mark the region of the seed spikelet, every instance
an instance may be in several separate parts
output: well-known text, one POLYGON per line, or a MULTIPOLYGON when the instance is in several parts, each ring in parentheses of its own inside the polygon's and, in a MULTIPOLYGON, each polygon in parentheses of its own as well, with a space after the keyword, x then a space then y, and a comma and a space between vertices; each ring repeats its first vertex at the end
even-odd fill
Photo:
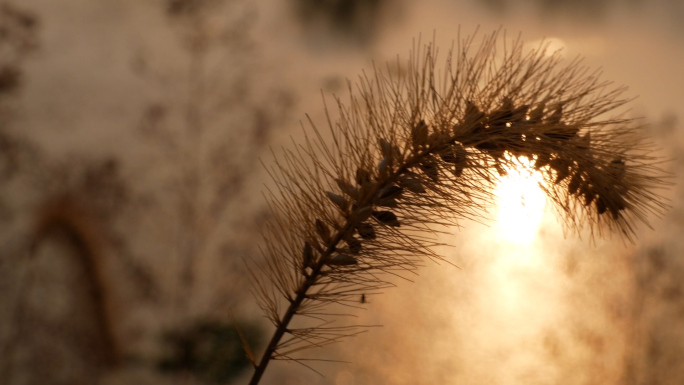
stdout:
POLYGON ((578 232, 587 228, 594 237, 612 229, 632 241, 637 222, 646 222, 650 214, 661 214, 667 208, 658 192, 667 183, 641 127, 632 120, 618 116, 606 118, 628 101, 622 97, 625 88, 613 88, 576 60, 567 62, 542 46, 528 53, 520 40, 508 42, 505 50, 496 50, 500 37, 495 33, 484 38, 478 47, 470 37, 459 41, 457 47, 440 66, 434 42, 412 52, 408 65, 362 77, 348 104, 336 97, 337 116, 327 109, 330 135, 311 122, 311 132, 295 151, 286 150, 271 172, 277 187, 270 196, 272 219, 265 229, 265 259, 253 275, 260 306, 277 329, 256 369, 252 384, 256 384, 271 358, 295 360, 294 353, 332 343, 363 331, 363 326, 332 327, 332 304, 355 307, 361 296, 376 294, 393 285, 388 278, 416 270, 426 259, 443 260, 433 249, 438 226, 456 224, 462 219, 480 219, 493 200, 492 183, 521 157, 527 158, 544 176, 543 187, 567 229, 578 232), (322 324, 296 329, 290 324, 295 317, 319 320, 322 324))

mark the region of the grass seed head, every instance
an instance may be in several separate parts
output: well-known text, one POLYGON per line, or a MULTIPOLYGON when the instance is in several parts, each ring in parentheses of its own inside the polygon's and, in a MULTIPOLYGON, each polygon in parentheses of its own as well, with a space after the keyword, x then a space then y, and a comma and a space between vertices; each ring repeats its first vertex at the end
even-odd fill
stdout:
POLYGON ((614 230, 631 240, 635 235, 635 222, 646 222, 650 214, 662 214, 666 207, 658 190, 667 185, 652 146, 644 137, 642 127, 614 112, 628 101, 621 96, 625 88, 615 88, 584 68, 579 60, 568 62, 542 48, 527 53, 519 39, 497 51, 498 33, 485 37, 479 49, 467 38, 440 66, 436 60, 437 50, 433 43, 413 52, 407 64, 388 75, 380 70, 361 78, 357 93, 346 106, 339 97, 337 120, 331 118, 329 127, 333 140, 328 144, 317 126, 311 127, 315 134, 304 138, 303 151, 284 151, 285 162, 278 162, 273 174, 280 193, 272 199, 273 216, 266 233, 266 261, 260 270, 265 272, 266 280, 256 278, 259 302, 278 329, 255 372, 257 380, 270 359, 325 345, 359 333, 345 328, 332 336, 312 326, 303 338, 280 341, 293 316, 322 320, 320 325, 328 325, 334 316, 322 309, 332 303, 344 306, 352 302, 391 286, 397 271, 413 272, 425 259, 442 259, 432 250, 434 227, 479 217, 493 202, 492 186, 497 177, 518 166, 517 158, 527 158, 544 179, 541 185, 568 228, 578 232, 587 227, 592 235, 614 230), (281 311, 281 294, 289 309, 281 311))

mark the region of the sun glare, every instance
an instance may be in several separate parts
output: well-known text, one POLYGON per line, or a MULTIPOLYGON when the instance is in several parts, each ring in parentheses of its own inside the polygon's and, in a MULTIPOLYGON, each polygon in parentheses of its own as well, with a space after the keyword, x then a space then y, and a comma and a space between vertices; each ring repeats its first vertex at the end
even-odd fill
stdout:
MULTIPOLYGON (((531 161, 526 158, 518 158, 516 167, 506 167, 507 175, 500 178, 496 188, 497 204, 498 233, 507 241, 517 244, 529 244, 535 237, 540 226, 546 202, 546 196, 539 186, 543 179, 542 175, 531 166, 531 161)), ((507 153, 506 158, 511 159, 507 153)))

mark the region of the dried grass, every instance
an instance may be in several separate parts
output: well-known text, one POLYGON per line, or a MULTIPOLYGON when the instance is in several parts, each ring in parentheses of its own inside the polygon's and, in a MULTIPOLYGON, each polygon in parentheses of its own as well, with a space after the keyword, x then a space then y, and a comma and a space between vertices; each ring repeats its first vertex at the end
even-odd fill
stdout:
POLYGON ((592 237, 613 230, 628 240, 634 240, 636 222, 646 223, 649 215, 662 213, 666 208, 658 191, 666 186, 666 178, 640 125, 630 118, 608 116, 629 101, 623 96, 625 90, 600 79, 600 71, 589 71, 578 58, 567 63, 558 53, 547 52, 545 44, 527 53, 520 39, 508 42, 495 33, 484 37, 478 46, 471 37, 459 41, 439 69, 435 43, 414 49, 406 67, 397 64, 361 77, 347 104, 336 98, 339 118, 328 117, 330 140, 312 122, 303 142, 285 151, 270 171, 277 187, 269 192, 272 220, 265 230, 265 262, 252 269, 258 303, 277 329, 256 368, 251 384, 257 384, 270 360, 289 360, 306 365, 297 353, 337 342, 366 330, 364 325, 337 326, 333 321, 364 305, 367 297, 391 286, 390 277, 405 277, 429 260, 444 260, 434 250, 436 234, 443 225, 457 225, 463 219, 480 220, 493 199, 491 185, 518 157, 527 157, 546 177, 543 187, 569 230, 577 232, 587 227, 592 237))

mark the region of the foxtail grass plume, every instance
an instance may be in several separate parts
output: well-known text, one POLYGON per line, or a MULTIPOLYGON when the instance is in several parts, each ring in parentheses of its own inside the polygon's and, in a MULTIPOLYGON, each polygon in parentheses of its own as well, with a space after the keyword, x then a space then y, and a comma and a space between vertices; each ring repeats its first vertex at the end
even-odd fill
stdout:
POLYGON ((459 41, 442 62, 437 60, 438 51, 435 43, 415 46, 406 65, 398 63, 360 77, 346 104, 336 97, 338 118, 333 119, 327 111, 329 135, 311 123, 303 142, 285 151, 270 172, 278 189, 270 191, 271 221, 265 232, 265 261, 252 270, 259 304, 276 329, 255 369, 251 384, 257 384, 271 360, 288 360, 310 366, 301 351, 328 345, 367 330, 365 325, 344 325, 340 319, 352 309, 365 306, 368 298, 391 286, 390 278, 412 272, 429 260, 443 260, 434 250, 437 232, 464 219, 480 220, 493 201, 492 185, 517 158, 524 157, 545 176, 543 187, 569 230, 577 232, 587 227, 592 237, 612 230, 633 241, 636 222, 646 223, 648 215, 662 213, 666 208, 658 191, 665 186, 664 176, 639 123, 615 114, 628 100, 623 97, 625 89, 600 79, 600 72, 587 69, 579 59, 566 61, 557 53, 549 52, 544 44, 528 52, 520 39, 510 42, 493 32, 476 45, 472 36, 459 41))

